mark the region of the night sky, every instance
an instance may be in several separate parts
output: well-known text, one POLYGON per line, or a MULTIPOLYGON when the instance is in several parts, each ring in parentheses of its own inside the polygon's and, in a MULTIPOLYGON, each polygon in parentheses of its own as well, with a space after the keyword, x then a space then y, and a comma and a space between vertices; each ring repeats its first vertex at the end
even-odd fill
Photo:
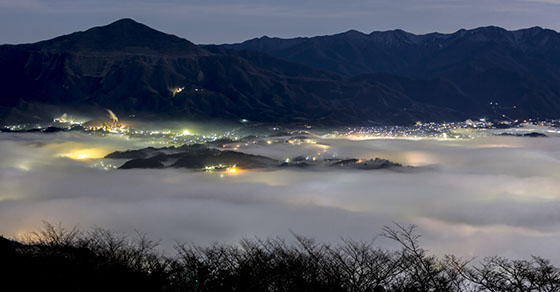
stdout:
POLYGON ((308 36, 332 34, 354 29, 367 33, 378 30, 403 29, 414 33, 441 32, 453 32, 461 28, 471 28, 490 25, 495 25, 511 29, 539 26, 560 31, 560 0, 392 0, 388 1, 362 0, 286 0, 282 1, 262 0, 243 0, 239 1, 217 0, 193 0, 189 1, 171 0, 152 1, 142 0, 0 0, 0 43, 20 43, 33 42, 109 23, 121 18, 129 17, 160 30, 186 38, 196 43, 224 43, 239 42, 264 35, 283 37, 308 36))

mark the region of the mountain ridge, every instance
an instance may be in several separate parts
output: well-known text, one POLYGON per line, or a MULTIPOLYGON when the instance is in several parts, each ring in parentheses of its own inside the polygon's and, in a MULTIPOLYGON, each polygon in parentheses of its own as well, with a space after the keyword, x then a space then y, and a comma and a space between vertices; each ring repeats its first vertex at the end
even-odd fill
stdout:
POLYGON ((483 104, 494 102, 502 103, 510 107, 516 107, 520 115, 550 117, 559 117, 560 111, 560 34, 555 31, 538 27, 509 31, 494 25, 467 30, 463 29, 449 34, 433 33, 417 35, 400 30, 383 31, 367 34, 353 31, 332 35, 301 39, 257 38, 238 44, 224 45, 231 49, 259 51, 289 61, 347 76, 354 76, 359 74, 384 73, 420 80, 442 79, 452 83, 467 95, 483 104), (281 42, 282 46, 274 45, 281 42))
POLYGON ((540 32, 545 31, 550 33, 559 34, 557 31, 539 26, 536 26, 512 30, 508 30, 499 26, 490 25, 486 26, 482 26, 469 29, 461 28, 454 32, 447 33, 437 32, 438 31, 418 34, 401 29, 375 30, 368 33, 354 29, 349 29, 349 30, 337 33, 313 36, 287 38, 265 35, 249 39, 239 43, 220 44, 220 45, 231 47, 243 44, 245 44, 260 40, 276 40, 288 42, 291 41, 303 41, 315 39, 341 36, 351 34, 365 36, 371 36, 391 34, 400 34, 405 35, 419 39, 434 36, 445 37, 472 32, 495 31, 500 31, 512 33, 517 35, 529 32, 540 32))
MULTIPOLYGON (((0 86, 2 93, 0 100, 0 117, 5 119, 15 112, 24 113, 42 105, 75 108, 110 108, 118 113, 183 119, 202 118, 216 118, 232 120, 245 119, 266 122, 284 122, 305 121, 356 125, 369 122, 390 123, 410 123, 418 120, 449 121, 496 115, 495 111, 451 79, 435 75, 426 79, 384 72, 362 72, 351 76, 255 50, 241 50, 222 45, 196 45, 185 39, 158 31, 127 18, 106 25, 31 44, 0 46, 0 86)), ((352 30, 346 36, 344 46, 370 36, 352 30)), ((409 37, 406 32, 401 31, 385 40, 389 43, 397 43, 407 50, 402 40, 409 37)), ((556 107, 557 94, 543 91, 553 104, 550 111, 552 115, 560 113, 560 107, 556 107)), ((539 80, 524 80, 520 84, 540 91, 539 80)), ((299 45, 306 45, 307 39, 297 38, 299 45)), ((315 54, 315 58, 330 57, 330 54, 315 54)), ((278 47, 291 49, 291 41, 278 47)), ((537 108, 532 112, 520 113, 519 117, 542 110, 537 108)), ((407 63, 407 58, 399 58, 399 62, 407 63)))

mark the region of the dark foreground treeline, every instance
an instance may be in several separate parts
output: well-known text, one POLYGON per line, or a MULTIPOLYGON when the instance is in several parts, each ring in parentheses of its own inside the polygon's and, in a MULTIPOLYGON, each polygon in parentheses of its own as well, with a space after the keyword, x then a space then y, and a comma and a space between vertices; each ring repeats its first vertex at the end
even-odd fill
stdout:
POLYGON ((383 236, 395 240, 402 247, 397 252, 375 247, 370 243, 347 241, 338 246, 324 245, 296 235, 296 243, 291 244, 279 239, 257 240, 243 240, 237 245, 215 245, 208 247, 178 245, 174 257, 166 256, 156 250, 156 243, 141 235, 133 239, 102 229, 95 229, 89 232, 81 232, 76 229, 69 230, 46 223, 44 228, 17 242, 0 237, 0 291, 560 291, 560 271, 546 260, 536 257, 529 260, 510 260, 498 257, 486 258, 475 264, 454 256, 434 257, 419 246, 419 236, 415 233, 414 226, 406 227, 397 224, 394 228, 385 227, 383 236))

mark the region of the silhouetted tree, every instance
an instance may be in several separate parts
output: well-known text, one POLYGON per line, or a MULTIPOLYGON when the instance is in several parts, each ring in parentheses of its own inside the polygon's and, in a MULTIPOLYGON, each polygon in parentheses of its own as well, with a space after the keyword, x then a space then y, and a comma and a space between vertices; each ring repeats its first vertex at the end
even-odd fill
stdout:
POLYGON ((533 257, 529 260, 510 260, 499 257, 484 258, 478 264, 450 255, 439 257, 433 256, 420 246, 420 237, 414 225, 385 227, 381 235, 398 243, 401 248, 395 251, 375 247, 374 242, 362 242, 343 239, 342 244, 335 246, 318 243, 311 239, 294 233, 295 241, 288 243, 281 238, 261 239, 244 239, 238 244, 214 244, 205 247, 178 243, 175 256, 169 257, 157 251, 157 243, 140 233, 132 237, 96 227, 88 232, 82 232, 76 227, 68 229, 45 222, 41 230, 29 234, 18 242, 0 237, 0 276, 6 288, 17 284, 17 291, 191 291, 195 292, 248 291, 259 291, 284 292, 295 291, 402 292, 472 292, 538 292, 560 291, 560 270, 543 258, 533 257))

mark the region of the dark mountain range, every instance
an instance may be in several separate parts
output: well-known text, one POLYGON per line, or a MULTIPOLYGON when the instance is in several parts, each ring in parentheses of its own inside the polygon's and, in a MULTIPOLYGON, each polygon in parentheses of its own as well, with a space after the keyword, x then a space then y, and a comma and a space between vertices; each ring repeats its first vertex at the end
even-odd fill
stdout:
MULTIPOLYGON (((491 110, 479 96, 462 83, 481 81, 481 92, 489 87, 504 90, 508 89, 534 102, 534 109, 520 114, 557 115, 560 111, 555 84, 551 81, 548 87, 542 86, 543 81, 531 74, 520 75, 504 67, 502 71, 486 71, 472 76, 464 75, 467 80, 459 84, 453 77, 463 71, 454 68, 470 67, 469 62, 461 63, 459 56, 450 55, 449 59, 458 64, 449 68, 449 75, 441 74, 422 75, 412 70, 407 75, 397 70, 386 73, 370 73, 384 70, 353 70, 363 74, 352 76, 354 72, 321 67, 304 60, 291 60, 284 56, 272 57, 267 54, 277 55, 272 47, 289 50, 309 43, 310 39, 281 40, 261 45, 268 48, 266 53, 253 51, 238 51, 222 46, 198 46, 184 39, 157 31, 129 19, 124 19, 108 25, 32 44, 0 46, 0 117, 5 121, 18 118, 48 119, 62 111, 88 112, 94 109, 109 108, 119 114, 134 114, 138 117, 185 119, 201 118, 242 119, 269 122, 292 122, 299 121, 328 124, 362 124, 366 122, 407 123, 419 120, 459 120, 491 114, 491 110), (57 113, 49 112, 53 107, 57 113)), ((389 67, 398 62, 398 50, 382 58, 389 67)), ((401 69, 406 72, 406 65, 422 58, 403 57, 401 69)), ((345 46, 353 46, 354 39, 362 36, 356 32, 351 32, 345 46)), ((387 43, 398 47, 402 39, 385 37, 387 43)), ((552 76, 555 69, 547 65, 548 76, 552 76)), ((349 68, 361 62, 348 60, 349 68)), ((324 48, 317 47, 317 51, 330 50, 326 43, 324 48)), ((319 52, 314 58, 320 61, 323 53, 319 52)), ((406 46, 402 54, 414 51, 406 46)), ((366 52, 355 53, 367 56, 366 52)), ((465 50, 465 55, 473 50, 465 50)))
POLYGON ((264 37, 247 41, 243 43, 225 46, 233 49, 259 51, 282 59, 349 76, 366 73, 381 72, 420 80, 433 79, 442 79, 456 86, 467 96, 482 103, 498 102, 503 107, 510 109, 509 114, 550 117, 558 117, 560 113, 560 33, 538 27, 514 31, 509 31, 496 27, 483 27, 471 30, 460 30, 451 34, 434 33, 423 35, 416 35, 399 30, 372 33, 368 34, 352 31, 334 35, 309 38, 283 39, 264 37))

